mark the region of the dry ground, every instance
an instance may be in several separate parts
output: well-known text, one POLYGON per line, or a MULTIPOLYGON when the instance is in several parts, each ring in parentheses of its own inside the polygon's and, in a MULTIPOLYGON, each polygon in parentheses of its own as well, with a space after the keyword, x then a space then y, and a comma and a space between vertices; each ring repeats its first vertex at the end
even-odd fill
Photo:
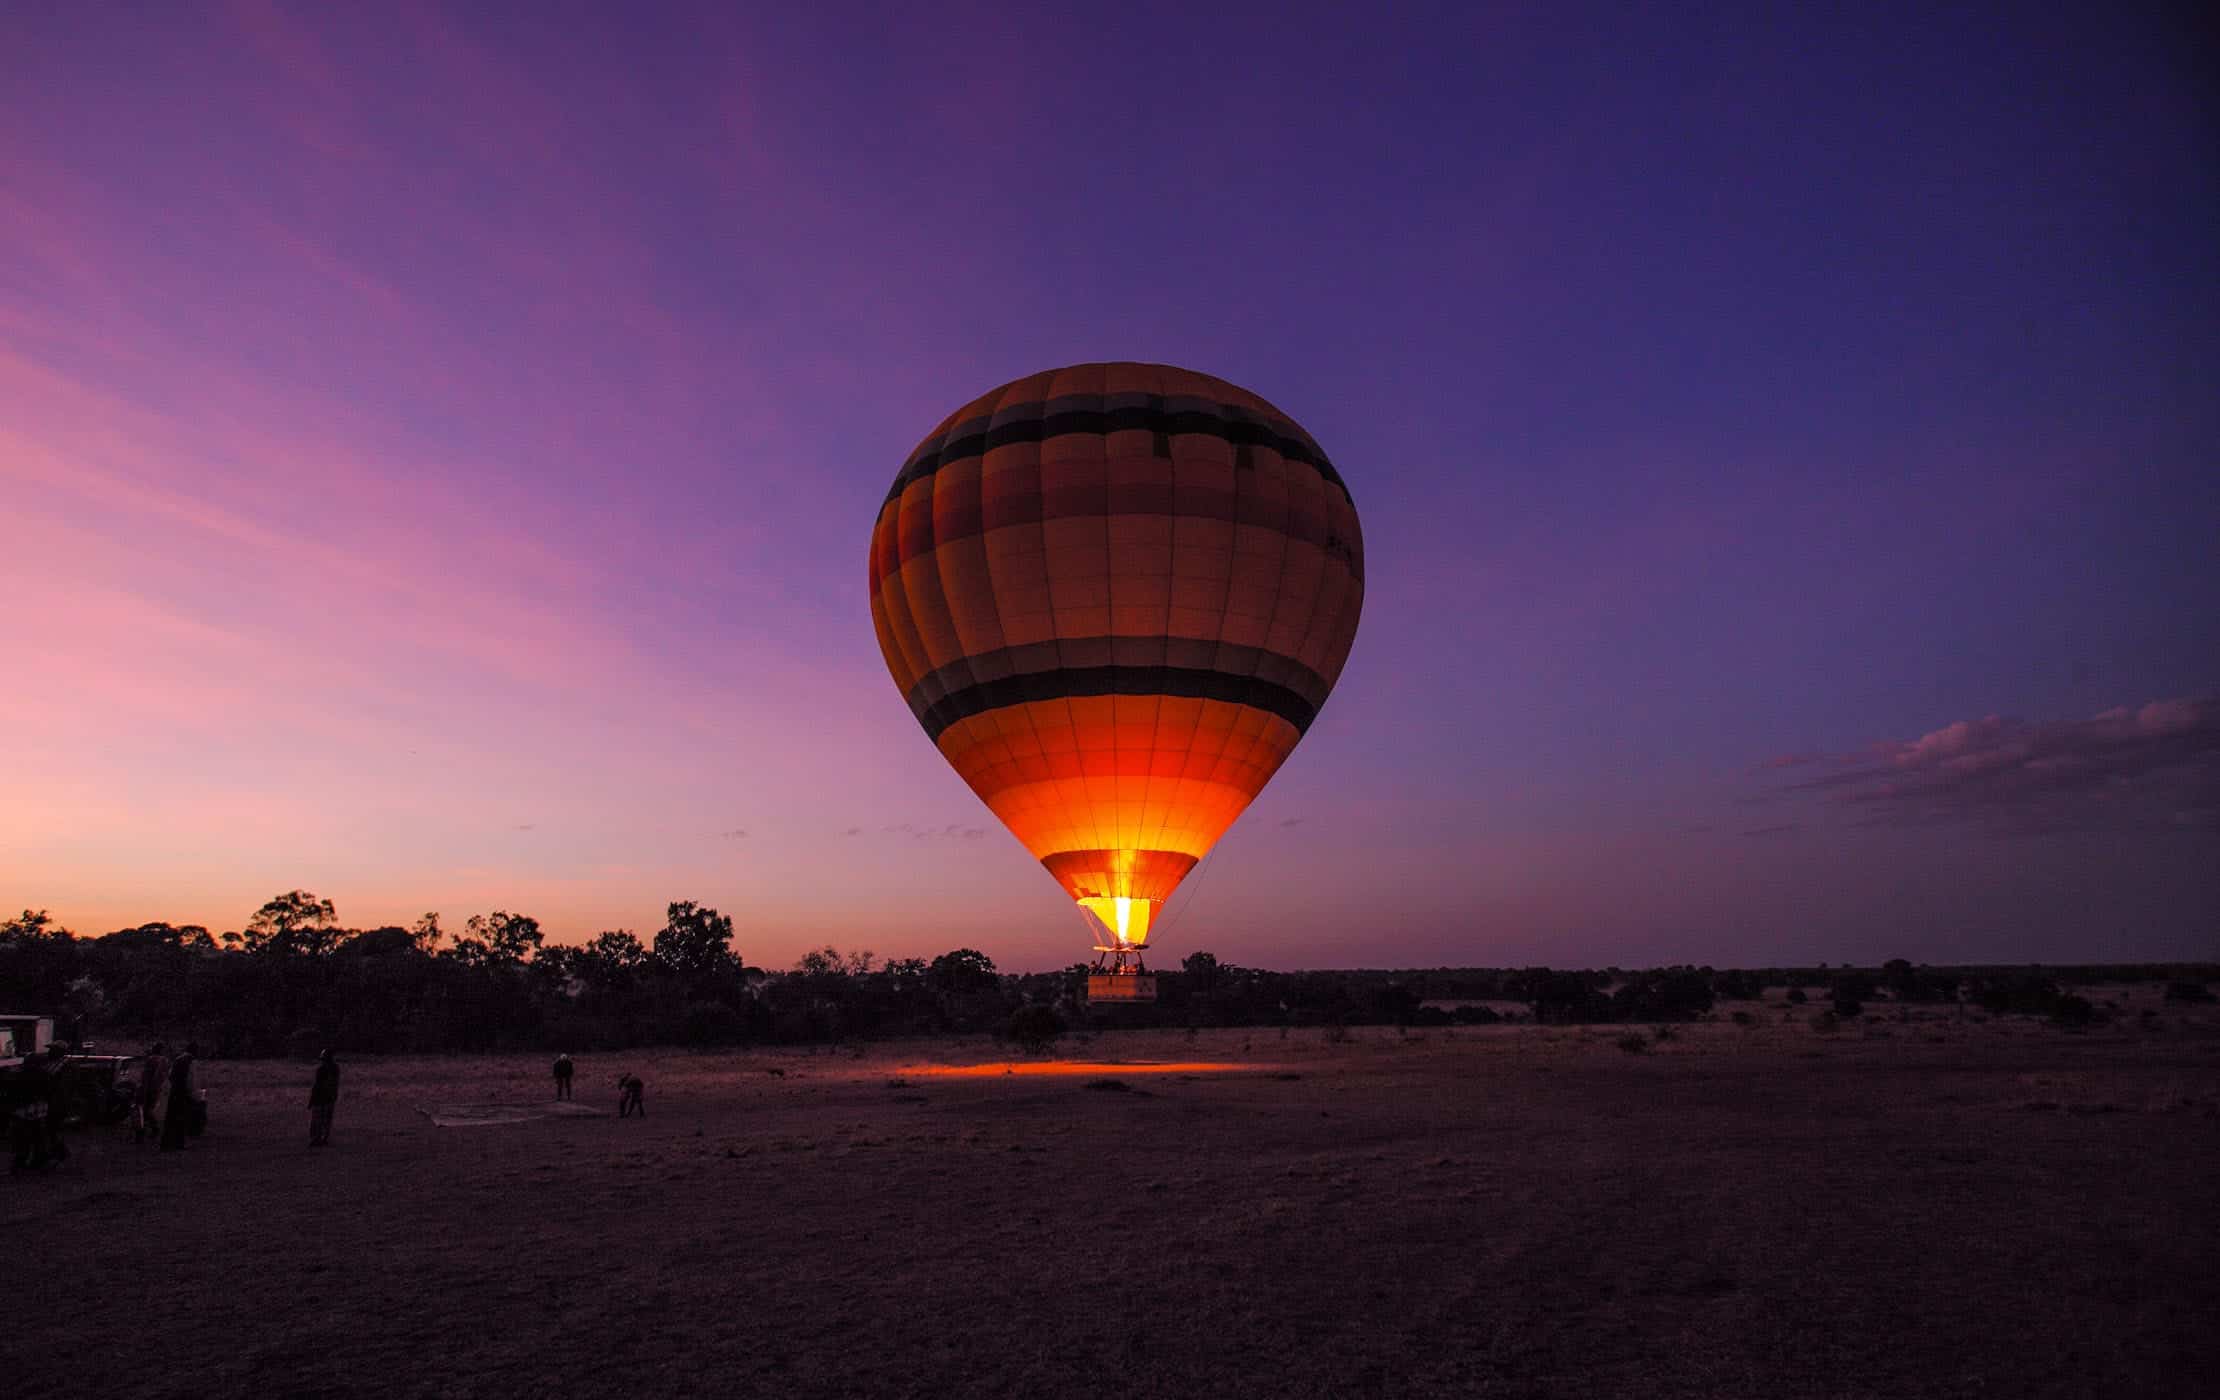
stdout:
POLYGON ((0 1184, 0 1223, 15 1280, 44 1279, 0 1318, 0 1374, 20 1396, 684 1394, 1261 1396, 1586 1394, 1808 1396, 2208 1395, 2219 1381, 2220 1024, 2180 1014, 2081 1033, 1932 1012, 1818 1032, 1774 1004, 1627 1054, 1615 1029, 1365 1030, 1338 1044, 1317 1030, 1105 1034, 1062 1048, 1071 1059, 1227 1062, 1240 1068, 931 1074, 995 1056, 984 1040, 875 1046, 863 1053, 629 1054, 581 1061, 585 1100, 613 1111, 618 1070, 644 1074, 650 1114, 438 1129, 418 1111, 427 1104, 539 1099, 547 1080, 540 1056, 352 1061, 333 1148, 306 1148, 305 1065, 209 1063, 212 1133, 186 1155, 161 1158, 111 1131, 81 1133, 65 1170, 0 1184))

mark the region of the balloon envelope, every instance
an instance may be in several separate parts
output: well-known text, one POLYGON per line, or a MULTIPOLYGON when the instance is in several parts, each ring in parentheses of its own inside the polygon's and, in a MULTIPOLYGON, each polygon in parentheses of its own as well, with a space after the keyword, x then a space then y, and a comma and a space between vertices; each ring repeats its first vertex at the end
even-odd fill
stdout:
POLYGON ((1361 531, 1346 485, 1324 452, 1291 418, 1257 395, 1210 376, 1168 366, 1120 363, 1072 366, 1013 381, 959 408, 924 438, 902 467, 878 515, 869 555, 871 607, 883 656, 913 713, 949 763, 1073 898, 1095 913, 1122 947, 1144 944, 1153 913, 1261 790, 1310 725, 1342 669, 1355 634, 1364 589, 1361 531))

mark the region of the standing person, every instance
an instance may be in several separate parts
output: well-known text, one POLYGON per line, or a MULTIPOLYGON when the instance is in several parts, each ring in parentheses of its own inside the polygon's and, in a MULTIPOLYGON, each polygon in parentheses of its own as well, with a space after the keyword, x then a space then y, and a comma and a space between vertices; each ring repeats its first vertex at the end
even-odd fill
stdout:
POLYGON ((64 1075, 65 1047, 59 1043, 48 1046, 44 1084, 46 1151, 48 1165, 58 1165, 68 1159, 69 1150, 63 1136, 64 1126, 68 1111, 68 1092, 64 1075))
POLYGON ((188 1043, 183 1052, 172 1061, 169 1070, 167 1096, 162 1115, 162 1126, 159 1150, 166 1152, 184 1150, 188 1128, 194 1115, 194 1069, 197 1056, 197 1043, 188 1043))
POLYGON ((38 1170, 47 1165, 47 1097, 44 1061, 34 1056, 27 1059, 12 1082, 13 1097, 9 1105, 9 1138, 12 1151, 12 1171, 38 1170))
POLYGON ((310 1142, 311 1147, 328 1145, 333 1116, 339 1091, 340 1070, 332 1050, 327 1048, 322 1052, 316 1069, 309 1100, 311 1113, 310 1142))
POLYGON ((133 1133, 134 1143, 159 1134, 159 1110, 170 1066, 166 1043, 156 1042, 148 1051, 139 1081, 134 1112, 133 1133))
POLYGON ((568 1052, 558 1054, 553 1063, 553 1075, 555 1083, 555 1093, 557 1100, 568 1100, 572 1098, 572 1084, 575 1068, 574 1064, 568 1052))
POLYGON ((638 1076, 629 1073, 619 1078, 620 1096, 620 1118, 635 1116, 644 1117, 644 1104, 643 1099, 644 1083, 638 1076))

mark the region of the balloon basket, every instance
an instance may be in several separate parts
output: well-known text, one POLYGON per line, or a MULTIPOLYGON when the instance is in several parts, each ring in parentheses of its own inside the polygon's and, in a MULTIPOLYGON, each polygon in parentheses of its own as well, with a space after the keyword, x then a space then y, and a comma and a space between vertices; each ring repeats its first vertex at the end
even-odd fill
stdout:
POLYGON ((1086 999, 1090 1005, 1122 1005, 1154 1002, 1156 998, 1156 979, 1152 973, 1124 971, 1117 972, 1092 973, 1087 977, 1086 999))

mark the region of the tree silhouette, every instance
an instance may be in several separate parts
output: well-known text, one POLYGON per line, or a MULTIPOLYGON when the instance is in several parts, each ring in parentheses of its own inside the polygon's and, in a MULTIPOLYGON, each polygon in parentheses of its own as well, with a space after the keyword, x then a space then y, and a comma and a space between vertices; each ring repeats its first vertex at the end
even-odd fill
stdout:
POLYGON ((243 933, 235 938, 250 952, 320 954, 332 951, 339 943, 334 903, 297 888, 267 901, 252 917, 243 933))
POLYGON ((963 948, 944 953, 933 959, 927 971, 927 980, 935 989, 944 992, 989 991, 997 988, 998 982, 993 961, 978 950, 963 948))
POLYGON ((536 918, 498 910, 488 915, 472 915, 465 924, 465 934, 456 937, 450 949, 443 955, 470 966, 493 967, 511 967, 519 965, 542 945, 543 933, 536 918))
POLYGON ((570 971, 590 987, 606 989, 628 986, 643 968, 648 958, 647 948, 628 930, 605 930, 570 954, 570 971))
POLYGON ((654 956, 683 980, 707 981, 723 973, 737 971, 739 963, 729 946, 733 935, 733 920, 711 908, 687 900, 667 905, 667 924, 654 938, 654 956))
POLYGON ((75 937, 70 930, 55 924, 47 911, 25 908, 20 915, 0 923, 0 944, 71 940, 75 937))
POLYGON ((1221 971, 1221 965, 1212 953, 1199 950, 1183 959, 1182 968, 1189 982, 1191 990, 1199 994, 1207 995, 1215 990, 1221 971))

